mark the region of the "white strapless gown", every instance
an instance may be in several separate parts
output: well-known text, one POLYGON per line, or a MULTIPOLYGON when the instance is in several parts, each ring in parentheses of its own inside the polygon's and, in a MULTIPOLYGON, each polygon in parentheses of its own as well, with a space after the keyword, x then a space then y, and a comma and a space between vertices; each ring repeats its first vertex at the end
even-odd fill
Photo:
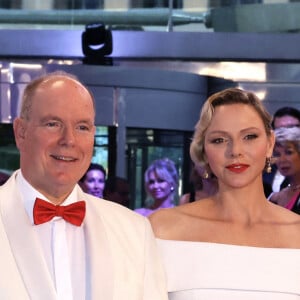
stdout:
POLYGON ((300 299, 300 250, 294 249, 263 248, 220 244, 214 243, 196 242, 174 241, 157 239, 158 246, 162 256, 168 282, 169 300, 293 300, 300 299))

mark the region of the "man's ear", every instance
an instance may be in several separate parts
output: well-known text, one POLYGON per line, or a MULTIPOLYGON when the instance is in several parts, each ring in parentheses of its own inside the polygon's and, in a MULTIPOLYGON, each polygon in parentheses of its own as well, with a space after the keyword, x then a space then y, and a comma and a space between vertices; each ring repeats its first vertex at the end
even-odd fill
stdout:
POLYGON ((25 138, 25 132, 26 130, 24 122, 25 121, 20 118, 16 118, 13 123, 13 127, 14 131, 15 139, 17 147, 20 148, 20 146, 24 140, 25 138))

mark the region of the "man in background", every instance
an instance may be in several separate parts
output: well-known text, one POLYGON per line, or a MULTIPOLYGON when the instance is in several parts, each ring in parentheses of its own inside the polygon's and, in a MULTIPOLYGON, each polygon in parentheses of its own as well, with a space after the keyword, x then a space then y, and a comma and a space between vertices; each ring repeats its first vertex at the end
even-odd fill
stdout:
POLYGON ((130 190, 129 183, 125 178, 117 177, 119 176, 114 176, 112 177, 108 177, 107 181, 106 179, 103 195, 104 195, 104 199, 120 204, 128 208, 130 207, 130 190))
POLYGON ((274 130, 275 129, 282 127, 287 127, 300 126, 300 112, 298 109, 291 107, 282 107, 275 112, 273 116, 272 126, 274 130))
POLYGON ((11 175, 9 175, 6 173, 0 171, 0 185, 2 185, 7 181, 10 176, 11 175))

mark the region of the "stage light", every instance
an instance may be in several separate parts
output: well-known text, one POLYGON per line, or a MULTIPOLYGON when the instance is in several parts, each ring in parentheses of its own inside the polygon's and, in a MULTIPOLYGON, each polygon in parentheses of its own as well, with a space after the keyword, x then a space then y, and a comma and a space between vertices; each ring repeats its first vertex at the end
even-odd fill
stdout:
POLYGON ((82 50, 85 57, 85 62, 90 63, 99 63, 107 61, 106 56, 111 54, 113 49, 112 37, 112 33, 110 29, 106 28, 105 24, 99 23, 95 23, 86 25, 85 30, 82 34, 82 50))

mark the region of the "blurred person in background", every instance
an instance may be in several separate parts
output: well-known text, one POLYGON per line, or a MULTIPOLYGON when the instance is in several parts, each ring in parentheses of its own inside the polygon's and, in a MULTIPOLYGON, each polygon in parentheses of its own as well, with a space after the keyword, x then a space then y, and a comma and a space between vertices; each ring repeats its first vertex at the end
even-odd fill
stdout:
POLYGON ((289 185, 278 192, 272 193, 269 198, 270 201, 293 211, 300 214, 300 127, 294 127, 286 128, 282 127, 275 130, 276 141, 274 150, 273 155, 278 171, 289 180, 289 185))
POLYGON ((129 208, 130 206, 130 188, 128 180, 124 178, 116 176, 111 176, 106 179, 104 190, 103 193, 103 198, 110 201, 117 203, 129 208))
POLYGON ((275 112, 273 116, 272 125, 273 129, 275 129, 283 127, 289 127, 300 126, 300 111, 297 109, 293 107, 282 107, 275 112))
MULTIPOLYGON (((294 107, 290 107, 286 106, 279 109, 274 113, 271 124, 273 129, 277 129, 283 127, 289 127, 300 126, 300 111, 294 107)), ((277 192, 288 185, 288 179, 283 176, 277 169, 276 165, 273 165, 271 173, 263 172, 263 178, 265 193, 266 197, 269 197, 272 192, 277 192)))
POLYGON ((2 172, 0 172, 0 185, 2 185, 7 181, 10 176, 9 174, 2 172))
POLYGON ((212 174, 208 174, 208 172, 202 166, 198 165, 194 165, 191 174, 190 179, 191 185, 191 189, 190 193, 187 193, 181 196, 179 200, 179 205, 180 205, 202 199, 212 195, 216 193, 218 186, 216 177, 212 174))
POLYGON ((146 207, 135 209, 136 212, 145 216, 147 216, 157 210, 164 208, 174 207, 176 203, 177 192, 178 188, 178 173, 174 162, 167 158, 161 158, 163 159, 158 159, 152 162, 145 172, 144 177, 144 181, 145 189, 147 193, 148 197, 146 200, 146 207))
POLYGON ((103 193, 105 185, 106 175, 106 171, 104 167, 102 165, 94 163, 91 163, 88 169, 80 180, 79 183, 84 192, 90 194, 99 198, 103 198, 103 193))

